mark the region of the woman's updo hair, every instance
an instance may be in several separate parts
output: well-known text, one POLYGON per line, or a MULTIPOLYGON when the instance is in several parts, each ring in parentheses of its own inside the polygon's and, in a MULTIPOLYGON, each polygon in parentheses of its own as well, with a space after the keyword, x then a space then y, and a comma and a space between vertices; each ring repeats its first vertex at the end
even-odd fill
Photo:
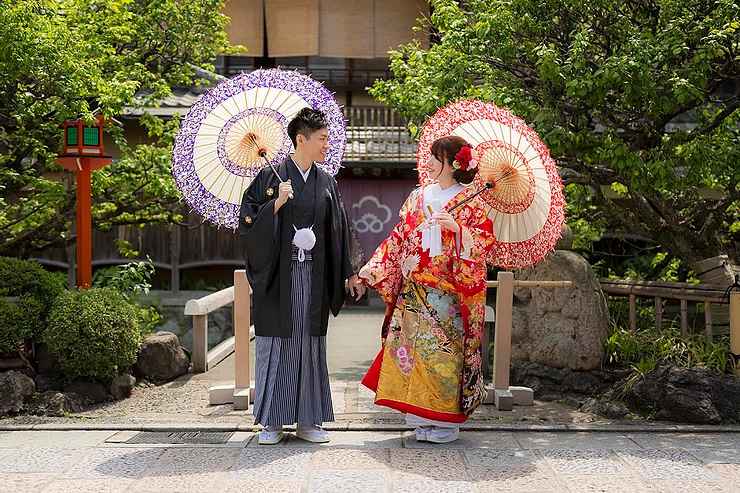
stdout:
MULTIPOLYGON (((452 166, 454 160, 457 153, 461 150, 463 146, 471 146, 466 140, 457 136, 446 136, 433 141, 431 148, 431 154, 442 163, 452 166)), ((454 169, 453 174, 453 178, 459 183, 465 185, 472 183, 478 170, 477 166, 469 170, 454 169)))

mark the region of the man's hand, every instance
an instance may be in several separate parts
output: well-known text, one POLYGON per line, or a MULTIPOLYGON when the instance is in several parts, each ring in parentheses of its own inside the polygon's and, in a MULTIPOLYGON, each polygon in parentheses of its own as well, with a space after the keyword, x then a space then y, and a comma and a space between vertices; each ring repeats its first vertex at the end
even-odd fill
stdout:
POLYGON ((293 191, 291 181, 287 180, 279 185, 278 192, 278 196, 274 204, 274 212, 277 213, 280 208, 287 203, 287 201, 293 197, 293 191))
POLYGON ((366 289, 361 279, 357 275, 353 275, 353 276, 349 278, 347 287, 350 293, 354 298, 357 302, 365 293, 366 289))

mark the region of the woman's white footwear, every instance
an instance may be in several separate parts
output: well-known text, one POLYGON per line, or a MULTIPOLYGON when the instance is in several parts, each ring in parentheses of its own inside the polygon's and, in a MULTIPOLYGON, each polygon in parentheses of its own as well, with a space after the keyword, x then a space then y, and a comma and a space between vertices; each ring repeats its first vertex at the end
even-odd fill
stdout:
POLYGON ((431 427, 427 426, 420 426, 415 429, 415 433, 416 441, 419 442, 425 442, 429 441, 428 438, 428 434, 431 427))
POLYGON ((434 443, 449 443, 454 441, 458 439, 459 433, 459 427, 440 427, 434 426, 426 433, 426 441, 434 443))
POLYGON ((314 443, 326 443, 330 441, 329 434, 321 427, 317 425, 298 425, 296 432, 296 437, 314 443))
POLYGON ((272 445, 280 443, 284 437, 284 433, 282 429, 282 426, 278 427, 267 426, 259 433, 258 438, 258 444, 263 445, 272 445))

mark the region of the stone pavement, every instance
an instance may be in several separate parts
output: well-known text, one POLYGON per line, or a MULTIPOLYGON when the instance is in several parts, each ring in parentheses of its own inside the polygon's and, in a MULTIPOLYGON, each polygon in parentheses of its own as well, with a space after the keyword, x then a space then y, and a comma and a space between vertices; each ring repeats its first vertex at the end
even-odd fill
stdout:
POLYGON ((236 432, 227 443, 216 445, 159 445, 123 443, 137 432, 109 430, 103 431, 0 431, 0 493, 35 492, 233 492, 505 492, 740 492, 740 433, 656 433, 467 431, 453 445, 418 444, 409 432, 374 431, 370 432, 335 431, 329 444, 315 445, 293 438, 277 446, 258 446, 252 432, 236 432))

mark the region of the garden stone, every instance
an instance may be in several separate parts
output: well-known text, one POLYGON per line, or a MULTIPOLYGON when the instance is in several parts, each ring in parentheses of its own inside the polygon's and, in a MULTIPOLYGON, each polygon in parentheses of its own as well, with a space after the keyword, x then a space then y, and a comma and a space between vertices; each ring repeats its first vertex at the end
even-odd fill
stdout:
POLYGON ((74 393, 81 396, 90 403, 96 403, 103 402, 109 399, 109 396, 106 388, 102 383, 80 380, 76 380, 65 386, 64 389, 65 393, 74 393))
POLYGON ((133 388, 136 383, 136 379, 132 376, 128 374, 122 374, 114 378, 110 386, 110 392, 114 399, 118 400, 126 398, 130 396, 133 388))
POLYGON ((580 407, 581 411, 603 416, 610 419, 621 419, 628 415, 630 412, 626 405, 622 402, 609 400, 608 398, 601 397, 587 399, 580 407))
POLYGON ((30 413, 35 415, 60 417, 70 413, 81 412, 84 408, 84 397, 74 393, 65 393, 53 391, 47 391, 34 396, 29 407, 30 413))
POLYGON ((168 381, 187 373, 190 363, 175 334, 168 332, 159 332, 149 336, 145 339, 140 347, 136 368, 137 374, 152 381, 168 381))
POLYGON ((740 379, 732 375, 720 375, 705 369, 689 369, 663 365, 648 373, 630 388, 625 395, 625 401, 632 407, 642 412, 654 412, 657 418, 677 421, 703 424, 732 423, 740 423, 740 379))
POLYGON ((568 280, 573 282, 573 288, 535 289, 516 288, 513 308, 512 355, 513 359, 540 363, 549 367, 576 370, 592 370, 600 367, 603 356, 603 344, 608 335, 608 308, 597 278, 588 262, 581 256, 573 252, 560 250, 553 253, 536 266, 516 272, 516 280, 568 280))
POLYGON ((584 372, 571 372, 563 379, 562 384, 564 389, 573 391, 582 394, 591 394, 597 392, 602 385, 602 381, 593 374, 584 372))
POLYGON ((23 373, 12 370, 0 374, 0 415, 5 415, 11 413, 17 413, 21 411, 27 398, 28 398, 35 392, 35 384, 33 380, 23 373))

